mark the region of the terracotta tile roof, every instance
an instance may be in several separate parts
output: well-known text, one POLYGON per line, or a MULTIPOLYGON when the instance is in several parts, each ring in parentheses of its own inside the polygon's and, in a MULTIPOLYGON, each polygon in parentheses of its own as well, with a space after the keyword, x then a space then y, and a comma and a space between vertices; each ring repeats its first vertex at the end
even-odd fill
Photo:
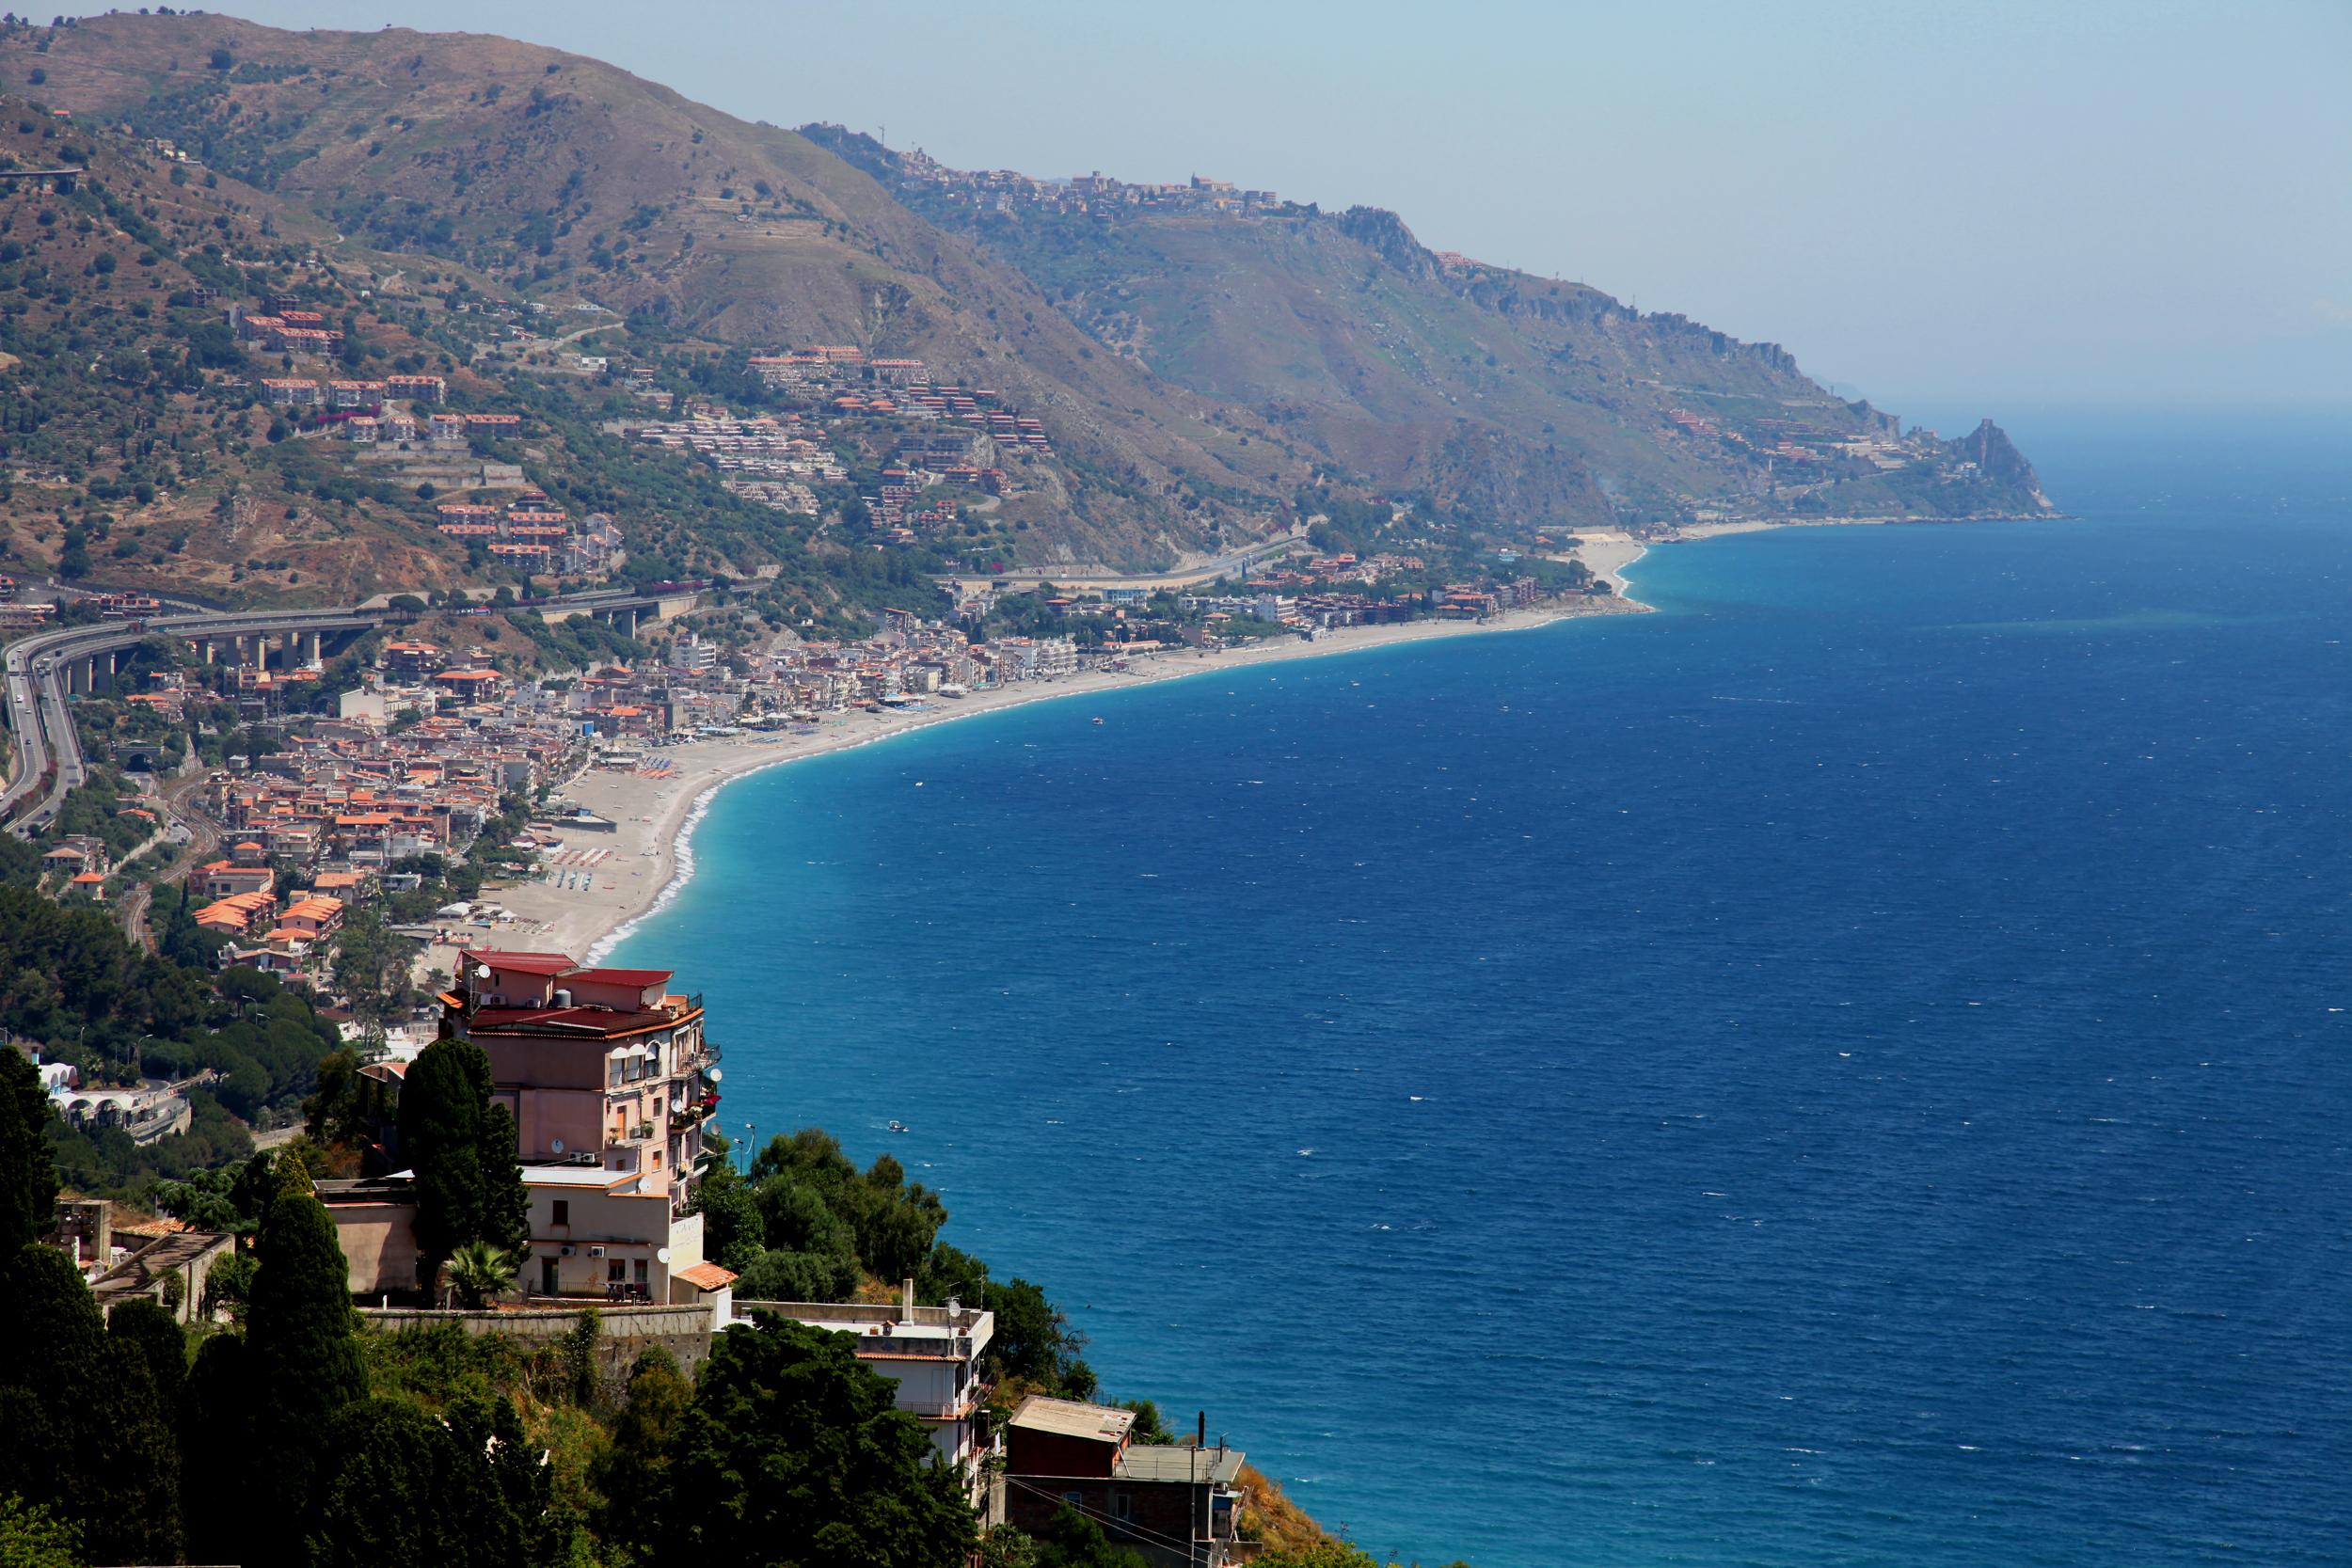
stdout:
POLYGON ((737 1275, 717 1264, 707 1261, 673 1272, 673 1277, 686 1282, 704 1291, 717 1291, 730 1285, 738 1278, 737 1275))

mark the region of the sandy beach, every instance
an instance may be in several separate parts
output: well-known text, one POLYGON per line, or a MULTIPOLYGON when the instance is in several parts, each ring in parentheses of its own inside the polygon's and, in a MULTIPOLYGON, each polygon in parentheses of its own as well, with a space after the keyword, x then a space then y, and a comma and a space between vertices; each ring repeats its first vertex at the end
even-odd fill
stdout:
MULTIPOLYGON (((1091 672, 1058 680, 1025 683, 960 699, 936 699, 920 712, 828 714, 812 734, 763 734, 698 741, 648 752, 645 772, 589 768, 556 794, 615 825, 614 832, 562 830, 560 846, 541 857, 566 887, 542 878, 520 883, 485 882, 481 897, 510 911, 515 918, 491 929, 457 927, 483 945, 558 951, 582 958, 601 956, 680 879, 681 859, 691 876, 690 821, 719 787, 749 773, 980 714, 1041 701, 1057 701, 1244 667, 1443 638, 1521 630, 1577 617, 1645 612, 1650 608, 1626 596, 1623 571, 1645 552, 1642 545, 1620 534, 1588 538, 1576 554, 1614 590, 1612 596, 1543 606, 1484 622, 1438 621, 1340 629, 1311 641, 1291 640, 1210 655, 1186 649, 1138 661, 1129 672, 1091 672)), ((453 972, 458 949, 434 943, 421 960, 428 968, 453 972)))

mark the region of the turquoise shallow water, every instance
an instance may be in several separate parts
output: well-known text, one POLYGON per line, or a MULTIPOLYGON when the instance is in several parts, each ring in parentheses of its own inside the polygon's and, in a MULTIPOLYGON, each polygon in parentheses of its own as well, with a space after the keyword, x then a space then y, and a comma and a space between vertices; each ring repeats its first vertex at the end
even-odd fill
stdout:
POLYGON ((952 1240, 1044 1285, 1072 1309, 1111 1392, 1199 1409, 1317 1513, 1375 1549, 1482 1564, 2281 1564, 2352 1561, 2352 466, 2342 448, 2243 433, 2226 443, 2062 429, 2025 436, 2074 522, 1790 531, 1654 551, 1634 577, 1661 614, 1306 661, 990 716, 756 777, 723 791, 696 837, 696 879, 621 950, 705 990, 726 1057, 728 1131, 828 1125, 861 1159, 888 1147, 948 1198, 952 1240))

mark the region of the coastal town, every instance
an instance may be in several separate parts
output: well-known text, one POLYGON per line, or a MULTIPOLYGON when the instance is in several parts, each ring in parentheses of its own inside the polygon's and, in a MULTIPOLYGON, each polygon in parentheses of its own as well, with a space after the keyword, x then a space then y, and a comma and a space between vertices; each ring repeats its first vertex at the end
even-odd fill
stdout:
MULTIPOLYGON (((698 594, 630 627, 643 655, 568 667, 523 655, 502 612, 400 613, 340 647, 318 633, 178 640, 158 632, 71 703, 99 772, 37 849, 33 885, 47 901, 106 922, 126 944, 210 975, 218 994, 297 1007, 334 1046, 301 1103, 242 1101, 278 1193, 254 1229, 183 1175, 149 1186, 142 1201, 67 1186, 40 1240, 69 1255, 102 1321, 157 1315, 200 1343, 247 1323, 253 1268, 293 1203, 317 1214, 340 1259, 329 1285, 367 1339, 454 1334, 532 1347, 571 1343, 592 1312, 596 1345, 580 1399, 623 1408, 652 1356, 689 1379, 783 1324, 838 1340, 919 1431, 977 1541, 1098 1539, 1166 1568, 1248 1562, 1317 1535, 1206 1418, 1171 1432, 1150 1402, 1108 1402, 1073 1358, 1043 1359, 999 1317, 1039 1308, 948 1254, 861 1253, 817 1295, 798 1254, 746 1235, 738 1191, 788 1180, 794 1154, 731 1148, 719 1134, 725 1021, 707 1012, 691 972, 616 965, 594 956, 674 875, 688 808, 729 776, 1024 701, 1115 693, 1141 683, 1421 636, 1462 635, 1639 608, 1614 592, 1540 596, 1527 578, 1440 585, 1385 613, 1379 585, 1426 569, 1411 557, 1330 555, 1305 544, 1196 591, 957 585, 950 617, 888 610, 863 639, 777 637, 755 646, 698 594), (445 1250, 437 1152, 412 1099, 456 1047, 481 1053, 486 1109, 514 1169, 516 1223, 493 1251, 445 1250), (1052 631, 981 634, 1009 597, 1052 631)), ((215 1130, 239 1068, 144 1074, 106 1040, 11 1040, 56 1120, 136 1162, 215 1130)), ((163 607, 120 595, 75 612, 130 626, 163 607)), ((1591 549, 1586 565, 1614 582, 1630 547, 1591 549)))

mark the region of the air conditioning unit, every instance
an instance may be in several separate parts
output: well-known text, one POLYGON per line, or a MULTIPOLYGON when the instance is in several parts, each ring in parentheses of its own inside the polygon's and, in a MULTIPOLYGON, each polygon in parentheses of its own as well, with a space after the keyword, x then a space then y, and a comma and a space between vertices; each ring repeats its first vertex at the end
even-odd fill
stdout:
POLYGON ((606 1256, 606 1248, 601 1245, 592 1245, 589 1249, 589 1256, 593 1258, 601 1258, 606 1256))
POLYGON ((560 1254, 564 1257, 571 1257, 575 1255, 575 1247, 569 1244, 561 1245, 560 1254))

